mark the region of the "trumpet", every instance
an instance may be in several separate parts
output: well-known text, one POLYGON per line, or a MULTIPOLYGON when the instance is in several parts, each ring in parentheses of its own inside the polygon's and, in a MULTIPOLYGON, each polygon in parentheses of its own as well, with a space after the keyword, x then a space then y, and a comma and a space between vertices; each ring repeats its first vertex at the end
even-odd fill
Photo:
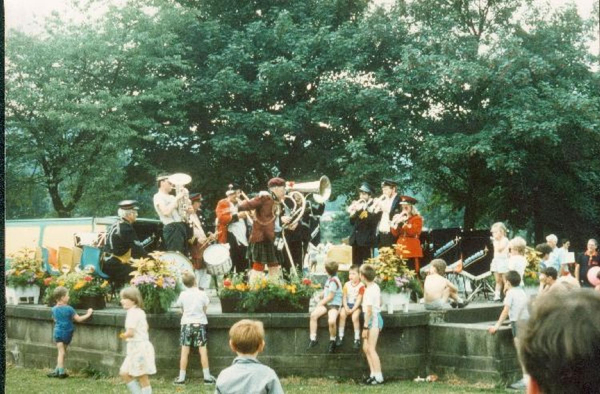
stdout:
POLYGON ((383 210, 383 206, 381 205, 389 198, 385 195, 381 195, 380 197, 376 198, 373 200, 373 204, 371 205, 371 209, 373 213, 377 213, 383 210))
POLYGON ((367 202, 362 199, 361 199, 353 201, 346 209, 350 215, 354 215, 357 211, 361 210, 365 210, 367 207, 367 202))

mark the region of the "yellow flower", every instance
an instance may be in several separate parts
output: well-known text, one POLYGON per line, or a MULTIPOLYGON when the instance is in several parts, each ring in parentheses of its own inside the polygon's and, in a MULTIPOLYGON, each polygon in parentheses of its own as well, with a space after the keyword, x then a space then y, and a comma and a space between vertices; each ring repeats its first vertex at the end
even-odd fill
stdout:
POLYGON ((86 282, 81 280, 79 281, 75 284, 73 288, 74 290, 78 290, 82 288, 86 285, 86 282))
POLYGON ((64 286, 65 284, 66 283, 62 280, 61 280, 57 282, 58 286, 64 286))
POLYGON ((105 280, 101 285, 101 288, 104 288, 109 285, 109 282, 105 280))
POLYGON ((156 281, 157 286, 161 288, 163 287, 163 279, 162 277, 160 278, 156 281))

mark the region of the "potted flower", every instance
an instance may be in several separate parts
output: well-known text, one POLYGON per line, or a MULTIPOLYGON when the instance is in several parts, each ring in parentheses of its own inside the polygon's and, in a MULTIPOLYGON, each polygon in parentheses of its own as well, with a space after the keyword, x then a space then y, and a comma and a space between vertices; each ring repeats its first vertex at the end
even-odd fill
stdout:
POLYGON ((410 298, 410 292, 414 291, 418 297, 422 296, 423 291, 414 271, 409 269, 405 260, 398 255, 393 248, 385 247, 380 249, 377 257, 369 259, 368 263, 373 265, 376 271, 376 283, 378 283, 382 293, 382 303, 387 304, 389 313, 393 313, 394 305, 403 305, 406 312, 410 298))
POLYGON ((180 290, 177 280, 176 269, 172 263, 161 259, 163 252, 155 252, 150 254, 151 258, 141 258, 134 261, 133 266, 137 269, 129 275, 133 276, 130 283, 139 289, 142 295, 144 303, 144 309, 150 313, 162 313, 166 312, 177 298, 180 290))
POLYGON ((42 263, 41 259, 36 259, 34 250, 27 248, 23 248, 18 252, 10 255, 11 259, 11 268, 5 272, 6 288, 6 295, 8 303, 18 304, 23 297, 29 302, 30 297, 34 303, 38 302, 40 295, 40 288, 43 284, 45 273, 42 269, 42 263))
POLYGON ((49 277, 44 280, 46 288, 46 293, 45 302, 49 305, 53 305, 55 301, 51 298, 55 288, 59 286, 66 287, 69 291, 69 304, 78 309, 85 309, 92 308, 97 310, 106 308, 106 296, 110 289, 109 283, 101 278, 93 275, 93 271, 83 271, 69 272, 57 277, 49 277))
POLYGON ((321 285, 314 284, 309 278, 293 278, 288 281, 274 282, 270 281, 265 278, 255 282, 250 285, 244 282, 242 275, 235 275, 224 280, 224 286, 219 295, 221 302, 223 313, 236 312, 281 313, 308 313, 310 298, 321 285))
POLYGON ((526 266, 523 278, 523 285, 525 290, 528 295, 533 295, 537 294, 539 285, 539 277, 541 258, 540 253, 533 248, 527 246, 526 250, 525 257, 527 261, 527 266, 526 266))

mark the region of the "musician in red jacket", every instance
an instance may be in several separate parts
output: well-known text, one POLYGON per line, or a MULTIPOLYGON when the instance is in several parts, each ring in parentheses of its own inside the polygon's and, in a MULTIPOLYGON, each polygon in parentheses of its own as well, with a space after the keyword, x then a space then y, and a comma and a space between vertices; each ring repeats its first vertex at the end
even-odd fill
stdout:
POLYGON ((419 238, 422 231, 423 223, 423 219, 414 205, 418 201, 411 196, 400 196, 400 204, 402 208, 402 212, 393 216, 391 231, 394 236, 398 237, 396 244, 402 246, 397 249, 397 254, 405 259, 409 260, 409 267, 418 273, 420 268, 419 260, 423 257, 423 253, 419 238))
POLYGON ((283 216, 283 202, 285 195, 285 181, 280 178, 272 178, 268 183, 269 191, 262 191, 255 197, 249 200, 240 202, 238 206, 238 211, 246 211, 255 210, 255 217, 249 241, 248 256, 252 264, 252 268, 249 274, 250 282, 253 282, 263 274, 265 265, 269 267, 269 277, 273 280, 279 280, 281 253, 275 246, 276 234, 280 234, 282 230, 282 224, 287 224, 290 220, 289 216, 283 216))
POLYGON ((238 198, 241 193, 241 188, 235 184, 230 184, 226 193, 227 197, 219 201, 216 208, 218 238, 218 242, 222 244, 229 244, 231 261, 237 273, 245 272, 248 268, 246 256, 246 252, 248 245, 247 233, 248 231, 248 225, 247 220, 249 220, 247 212, 238 212, 238 198))

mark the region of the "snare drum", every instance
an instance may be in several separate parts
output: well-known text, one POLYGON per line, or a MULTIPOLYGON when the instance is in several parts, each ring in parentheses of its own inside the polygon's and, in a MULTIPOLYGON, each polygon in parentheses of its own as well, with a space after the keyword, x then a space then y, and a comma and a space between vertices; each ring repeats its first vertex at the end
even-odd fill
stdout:
POLYGON ((194 269, 192 264, 189 259, 179 252, 175 251, 168 251, 161 254, 160 259, 171 264, 171 267, 173 272, 177 278, 178 281, 181 281, 181 276, 183 272, 187 271, 193 275, 194 273, 194 269))
POLYGON ((206 249, 203 254, 203 258, 206 265, 207 272, 212 275, 224 275, 228 273, 232 268, 232 262, 230 255, 229 248, 223 244, 213 244, 206 249))

